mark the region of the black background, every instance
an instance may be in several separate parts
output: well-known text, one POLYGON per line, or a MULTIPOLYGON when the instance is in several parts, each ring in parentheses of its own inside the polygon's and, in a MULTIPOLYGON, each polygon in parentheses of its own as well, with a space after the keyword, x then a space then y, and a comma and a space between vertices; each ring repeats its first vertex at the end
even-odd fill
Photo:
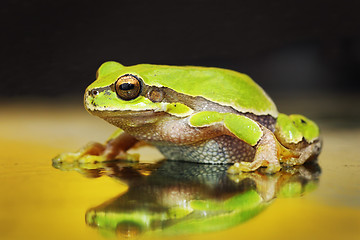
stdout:
POLYGON ((357 92, 359 88, 360 70, 360 9, 358 1, 231 1, 189 0, 155 1, 43 1, 3 1, 1 6, 2 30, 1 45, 3 50, 1 59, 2 73, 2 97, 35 96, 44 97, 81 96, 86 86, 95 79, 95 72, 101 63, 108 60, 117 60, 126 66, 141 63, 216 66, 237 70, 248 74, 271 94, 286 93, 357 92))

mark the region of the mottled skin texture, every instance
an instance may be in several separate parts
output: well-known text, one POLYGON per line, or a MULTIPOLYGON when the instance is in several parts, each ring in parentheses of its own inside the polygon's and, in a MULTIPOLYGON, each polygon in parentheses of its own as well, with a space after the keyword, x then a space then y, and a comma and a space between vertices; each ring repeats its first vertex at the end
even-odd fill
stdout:
POLYGON ((85 107, 92 114, 100 117, 123 130, 123 134, 113 136, 105 145, 96 143, 88 145, 76 153, 66 153, 57 157, 53 161, 105 161, 119 158, 136 159, 136 156, 129 155, 126 151, 140 142, 144 142, 156 146, 164 155, 167 159, 216 164, 235 163, 228 171, 233 174, 245 171, 253 171, 261 167, 266 167, 265 172, 274 173, 281 169, 281 164, 293 166, 302 164, 307 161, 313 159, 320 153, 321 145, 316 124, 300 115, 281 115, 281 122, 275 120, 278 114, 275 106, 267 95, 248 76, 231 71, 214 68, 192 67, 179 67, 147 65, 139 65, 128 67, 111 63, 100 68, 98 72, 98 80, 89 86, 85 93, 85 107), (123 78, 141 82, 133 99, 121 99, 119 91, 130 97, 133 86, 129 89, 127 84, 120 87, 116 84, 123 78), (217 120, 195 121, 193 117, 202 112, 202 117, 217 120), (193 90, 192 85, 199 85, 197 78, 201 79, 204 91, 198 86, 193 90), (246 90, 233 88, 238 86, 249 89, 249 94, 246 90), (292 138, 293 134, 297 136, 296 141, 292 138), (248 135, 242 136, 243 130, 248 135), (215 81, 219 79, 226 82, 215 81), (191 94, 202 94, 201 96, 191 94), (134 75, 129 76, 129 72, 134 75))

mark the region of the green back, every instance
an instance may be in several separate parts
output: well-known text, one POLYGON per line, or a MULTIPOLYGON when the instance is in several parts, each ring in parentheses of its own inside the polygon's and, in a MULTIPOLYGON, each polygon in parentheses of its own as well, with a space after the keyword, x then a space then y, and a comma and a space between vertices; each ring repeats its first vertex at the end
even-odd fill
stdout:
POLYGON ((133 74, 141 77, 146 85, 161 87, 168 87, 180 93, 192 96, 201 96, 208 100, 227 106, 230 106, 241 112, 248 112, 260 115, 264 115, 268 114, 277 117, 277 108, 261 87, 256 84, 249 76, 231 70, 207 67, 181 66, 154 65, 148 64, 142 64, 126 67, 114 62, 107 62, 102 65, 98 71, 99 76, 98 81, 94 82, 92 87, 100 87, 108 85, 115 81, 114 77, 116 78, 124 74, 133 74))

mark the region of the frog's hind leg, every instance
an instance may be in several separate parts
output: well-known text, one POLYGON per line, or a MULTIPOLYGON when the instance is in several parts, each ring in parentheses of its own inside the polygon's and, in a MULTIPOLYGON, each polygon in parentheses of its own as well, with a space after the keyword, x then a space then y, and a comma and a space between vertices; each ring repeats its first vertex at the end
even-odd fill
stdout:
POLYGON ((229 168, 228 173, 235 174, 243 172, 249 172, 254 171, 261 167, 266 167, 265 172, 268 173, 274 173, 280 171, 281 168, 279 158, 279 150, 280 146, 276 138, 272 132, 266 128, 262 128, 263 132, 263 135, 260 140, 256 146, 256 152, 254 158, 252 162, 239 162, 235 164, 229 168))

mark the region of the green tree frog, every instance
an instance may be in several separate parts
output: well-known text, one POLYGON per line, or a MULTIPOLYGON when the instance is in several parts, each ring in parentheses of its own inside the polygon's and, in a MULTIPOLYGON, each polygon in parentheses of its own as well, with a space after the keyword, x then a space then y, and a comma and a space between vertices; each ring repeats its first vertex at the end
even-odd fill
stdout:
POLYGON ((279 113, 271 98, 249 76, 235 71, 213 67, 175 66, 143 64, 124 66, 119 63, 111 61, 101 65, 97 72, 97 79, 85 90, 84 105, 88 112, 103 119, 121 129, 113 134, 105 144, 93 143, 74 153, 64 153, 55 158, 53 162, 73 161, 97 162, 115 159, 135 158, 126 151, 141 143, 154 144, 167 159, 212 164, 233 164, 227 171, 232 174, 253 171, 263 166, 266 173, 276 173, 284 166, 301 165, 307 161, 315 159, 320 152, 321 146, 318 126, 311 120, 301 115, 287 115, 279 113))

